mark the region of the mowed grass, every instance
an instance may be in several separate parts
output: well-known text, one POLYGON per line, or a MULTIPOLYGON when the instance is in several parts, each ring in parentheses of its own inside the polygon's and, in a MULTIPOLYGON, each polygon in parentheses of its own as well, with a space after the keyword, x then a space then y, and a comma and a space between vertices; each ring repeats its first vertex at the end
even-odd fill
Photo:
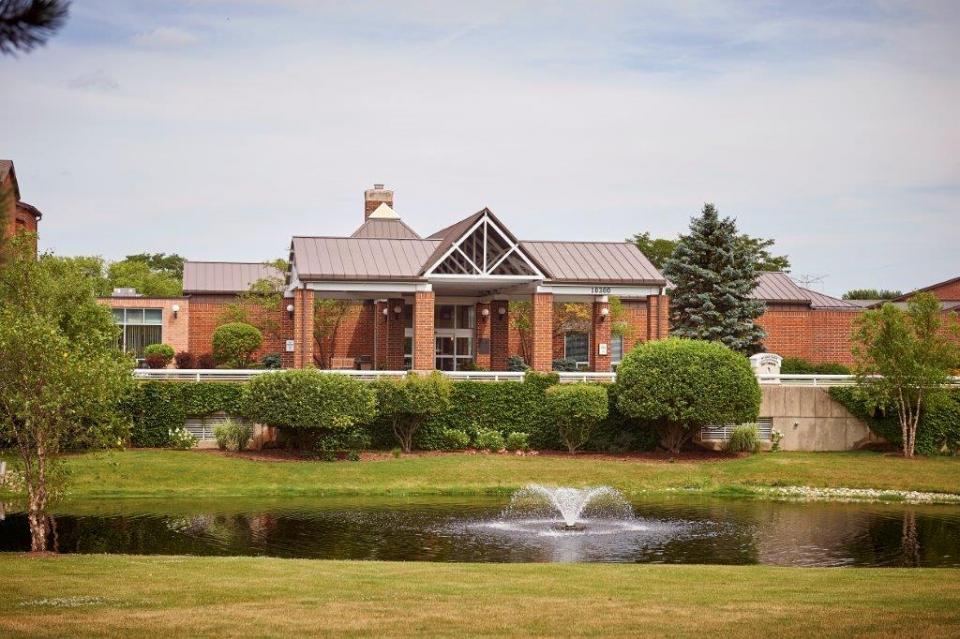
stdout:
POLYGON ((870 452, 816 453, 770 453, 740 458, 724 458, 708 461, 678 461, 600 458, 587 456, 545 455, 527 457, 476 454, 416 455, 374 461, 340 462, 256 460, 206 451, 129 450, 68 455, 65 462, 67 500, 115 497, 165 497, 377 495, 469 495, 506 493, 531 482, 574 486, 606 484, 630 494, 669 489, 690 489, 708 492, 747 492, 754 487, 784 486, 845 487, 960 493, 960 458, 943 457, 910 459, 870 452))
POLYGON ((74 555, 45 557, 0 554, 0 635, 7 637, 124 636, 152 637, 297 636, 448 636, 761 637, 903 636, 954 637, 960 629, 960 570, 876 569, 792 569, 772 567, 520 564, 447 564, 313 561, 258 558, 207 558, 74 555))

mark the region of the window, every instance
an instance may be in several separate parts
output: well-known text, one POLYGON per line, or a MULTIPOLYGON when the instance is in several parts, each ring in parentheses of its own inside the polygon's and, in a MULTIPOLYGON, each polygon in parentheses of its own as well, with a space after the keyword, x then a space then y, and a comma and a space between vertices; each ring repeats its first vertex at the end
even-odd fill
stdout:
POLYGON ((613 335, 611 338, 611 364, 617 364, 622 360, 623 354, 623 348, 624 344, 622 335, 613 335))
POLYGON ((118 344, 123 351, 134 355, 138 360, 143 358, 143 350, 148 345, 162 343, 162 309, 136 308, 116 308, 112 310, 115 323, 121 327, 121 333, 118 344))
POLYGON ((564 358, 572 360, 580 364, 589 363, 589 337, 588 333, 579 331, 569 331, 565 333, 564 342, 565 346, 564 351, 564 358))

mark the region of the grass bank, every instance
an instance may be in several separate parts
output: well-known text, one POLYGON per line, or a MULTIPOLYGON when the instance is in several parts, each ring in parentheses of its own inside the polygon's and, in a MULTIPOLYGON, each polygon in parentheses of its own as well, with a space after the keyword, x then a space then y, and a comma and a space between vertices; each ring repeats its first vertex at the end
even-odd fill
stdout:
POLYGON ((785 486, 868 488, 960 493, 960 458, 920 458, 912 460, 871 452, 761 454, 742 458, 670 462, 661 460, 555 456, 470 455, 462 454, 419 456, 360 462, 314 462, 254 460, 207 451, 130 450, 73 455, 66 457, 67 499, 175 496, 189 498, 228 496, 241 497, 351 495, 461 495, 506 493, 531 482, 578 486, 608 484, 630 494, 683 488, 711 493, 749 494, 752 489, 785 486))
POLYGON ((768 567, 520 564, 445 564, 317 561, 256 558, 206 558, 73 555, 37 558, 21 555, 0 555, 0 635, 9 637, 116 636, 412 636, 644 636, 703 637, 953 636, 960 625, 960 570, 876 569, 792 569, 768 567))

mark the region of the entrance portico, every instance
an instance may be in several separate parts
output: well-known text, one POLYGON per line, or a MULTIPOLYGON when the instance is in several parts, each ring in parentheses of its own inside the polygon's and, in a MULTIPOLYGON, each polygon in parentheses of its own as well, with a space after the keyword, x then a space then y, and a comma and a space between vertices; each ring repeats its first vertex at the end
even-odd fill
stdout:
MULTIPOLYGON (((538 371, 550 371, 556 357, 555 316, 558 305, 583 304, 587 306, 585 363, 593 371, 609 371, 613 360, 611 298, 631 299, 647 313, 641 322, 651 325, 650 310, 667 307, 659 303, 665 280, 634 245, 623 242, 521 242, 486 208, 424 239, 407 227, 384 201, 368 215, 366 222, 350 237, 295 237, 291 245, 287 290, 294 299, 294 366, 310 366, 314 363, 312 315, 316 299, 352 300, 369 309, 374 368, 426 370, 505 370, 512 351, 511 334, 520 330, 528 331, 527 364, 538 371), (524 302, 522 315, 511 310, 511 302, 524 302)), ((662 317, 651 320, 659 335, 662 317)), ((646 327, 635 342, 650 338, 646 327)))

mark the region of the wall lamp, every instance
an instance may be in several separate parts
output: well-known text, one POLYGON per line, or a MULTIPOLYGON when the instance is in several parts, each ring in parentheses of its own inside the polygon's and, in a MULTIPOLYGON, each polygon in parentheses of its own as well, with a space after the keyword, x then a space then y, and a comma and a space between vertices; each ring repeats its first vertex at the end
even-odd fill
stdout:
POLYGON ((500 306, 498 309, 498 314, 501 319, 505 319, 505 316, 507 312, 507 308, 504 306, 500 306))
POLYGON ((489 317, 490 313, 490 312, 489 308, 483 308, 481 311, 481 317, 485 320, 489 317))
POLYGON ((393 307, 393 310, 395 315, 395 319, 399 319, 403 311, 403 306, 398 304, 393 307))
POLYGON ((599 314, 599 321, 601 322, 605 321, 606 317, 609 315, 610 311, 608 307, 604 307, 600 309, 599 314))
POLYGON ((175 304, 171 306, 171 311, 172 309, 174 319, 177 319, 180 310, 180 306, 177 304, 175 304))
POLYGON ((286 310, 290 318, 292 318, 294 313, 294 305, 292 304, 288 304, 286 308, 286 310))

